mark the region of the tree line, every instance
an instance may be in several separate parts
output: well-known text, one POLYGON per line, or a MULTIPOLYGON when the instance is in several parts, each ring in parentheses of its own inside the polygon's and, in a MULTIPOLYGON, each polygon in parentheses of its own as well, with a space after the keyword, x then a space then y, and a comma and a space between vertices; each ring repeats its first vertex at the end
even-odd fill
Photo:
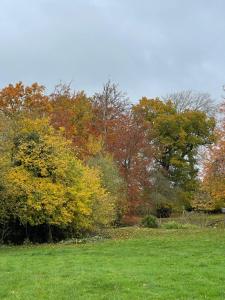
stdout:
POLYGON ((161 98, 150 99, 144 96, 137 104, 131 104, 126 94, 115 84, 108 80, 101 91, 89 96, 83 91, 73 91, 68 85, 58 84, 52 94, 47 94, 44 87, 36 83, 26 87, 22 82, 11 84, 0 90, 0 228, 0 241, 20 243, 27 239, 36 242, 51 241, 84 234, 108 226, 118 226, 135 222, 136 218, 152 214, 162 217, 168 217, 173 211, 192 210, 217 211, 225 205, 225 157, 225 132, 224 103, 220 108, 220 116, 216 118, 216 109, 209 95, 186 91, 161 98))

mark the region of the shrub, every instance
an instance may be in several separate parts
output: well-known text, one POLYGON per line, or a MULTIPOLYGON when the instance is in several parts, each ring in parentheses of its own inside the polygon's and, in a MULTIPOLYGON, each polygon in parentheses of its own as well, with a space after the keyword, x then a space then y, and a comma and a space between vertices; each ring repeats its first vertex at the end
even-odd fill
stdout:
POLYGON ((168 207, 161 207, 156 210, 156 214, 158 218, 168 218, 170 217, 172 212, 172 208, 168 207))
POLYGON ((145 227, 151 228, 155 228, 159 227, 159 225, 156 217, 152 215, 147 215, 149 216, 144 217, 142 221, 142 225, 145 227))
POLYGON ((131 226, 140 225, 141 221, 141 217, 137 215, 124 215, 121 222, 122 224, 122 226, 131 226))

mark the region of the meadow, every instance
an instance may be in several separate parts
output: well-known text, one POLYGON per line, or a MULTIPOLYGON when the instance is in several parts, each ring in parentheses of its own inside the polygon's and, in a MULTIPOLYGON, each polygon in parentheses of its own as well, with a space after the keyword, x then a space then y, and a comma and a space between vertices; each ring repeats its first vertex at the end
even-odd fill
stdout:
POLYGON ((225 299, 225 291, 224 287, 225 279, 225 234, 224 229, 208 228, 169 230, 163 229, 136 228, 124 228, 111 230, 110 239, 84 244, 63 244, 15 246, 0 246, 0 299, 19 299, 23 300, 38 299, 60 299, 129 299, 178 300, 225 299))

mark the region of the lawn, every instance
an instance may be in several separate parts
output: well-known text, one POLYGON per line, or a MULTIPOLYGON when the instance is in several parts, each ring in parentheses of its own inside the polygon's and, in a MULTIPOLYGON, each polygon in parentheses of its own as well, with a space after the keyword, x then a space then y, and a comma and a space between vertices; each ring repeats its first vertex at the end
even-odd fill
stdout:
POLYGON ((40 299, 99 299, 127 299, 131 300, 140 299, 166 300, 173 299, 185 300, 218 299, 225 299, 225 231, 221 229, 171 230, 153 229, 137 229, 132 236, 130 228, 127 235, 126 230, 120 230, 117 239, 81 245, 49 245, 25 247, 0 247, 0 299, 19 299, 23 300, 40 299))

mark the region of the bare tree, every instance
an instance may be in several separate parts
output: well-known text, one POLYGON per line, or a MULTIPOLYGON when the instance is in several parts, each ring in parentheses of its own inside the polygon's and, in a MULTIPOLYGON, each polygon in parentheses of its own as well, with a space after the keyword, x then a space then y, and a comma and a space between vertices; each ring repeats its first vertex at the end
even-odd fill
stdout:
POLYGON ((95 93, 92 99, 93 104, 98 116, 99 120, 101 120, 103 128, 102 128, 105 138, 107 134, 107 129, 109 124, 116 120, 123 114, 127 112, 130 106, 128 98, 126 94, 120 90, 118 84, 113 83, 109 80, 103 85, 103 89, 101 92, 95 93))
POLYGON ((211 97, 208 93, 195 92, 191 90, 186 90, 169 94, 168 94, 162 99, 165 101, 172 100, 175 105, 178 111, 193 110, 203 111, 204 112, 211 116, 213 116, 216 112, 218 108, 217 106, 211 97))

